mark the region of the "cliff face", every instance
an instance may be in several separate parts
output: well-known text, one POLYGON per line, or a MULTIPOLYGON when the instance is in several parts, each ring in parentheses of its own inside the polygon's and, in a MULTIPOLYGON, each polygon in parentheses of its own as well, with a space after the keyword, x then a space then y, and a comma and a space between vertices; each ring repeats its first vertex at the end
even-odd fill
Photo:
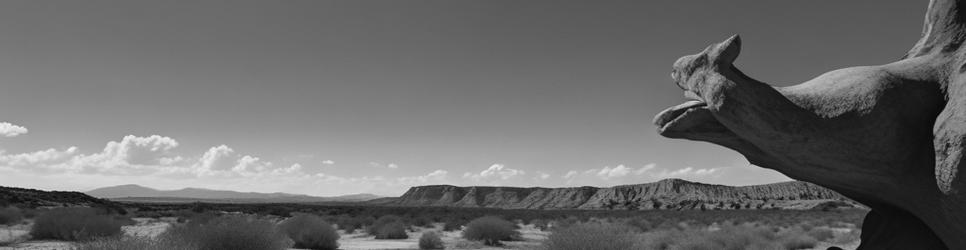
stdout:
POLYGON ((806 182, 789 182, 761 185, 737 187, 690 182, 678 179, 667 179, 659 182, 603 188, 591 187, 548 188, 492 187, 462 187, 446 185, 421 186, 413 187, 400 197, 386 203, 386 205, 409 206, 439 206, 517 209, 626 209, 631 210, 654 209, 772 209, 806 209, 829 206, 858 207, 856 203, 833 191, 806 182))

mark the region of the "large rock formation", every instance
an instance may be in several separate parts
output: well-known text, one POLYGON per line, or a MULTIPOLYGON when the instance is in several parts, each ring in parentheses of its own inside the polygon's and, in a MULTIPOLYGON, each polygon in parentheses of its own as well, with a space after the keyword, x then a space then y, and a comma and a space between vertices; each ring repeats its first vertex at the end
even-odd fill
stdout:
POLYGON ((864 223, 861 249, 966 249, 966 182, 962 168, 966 144, 966 51, 962 45, 966 38, 966 0, 934 0, 929 3, 922 37, 901 60, 883 65, 848 68, 833 71, 795 86, 776 88, 746 76, 733 65, 740 51, 740 39, 736 36, 694 55, 686 56, 674 63, 672 77, 692 101, 668 109, 655 117, 659 133, 667 137, 706 141, 733 149, 744 155, 751 163, 779 171, 791 177, 828 187, 872 208, 864 223))
POLYGON ((856 203, 835 192, 806 182, 789 182, 751 186, 736 187, 690 182, 678 179, 667 179, 659 182, 603 188, 591 187, 548 188, 496 187, 462 187, 446 185, 438 185, 413 187, 400 197, 382 205, 472 207, 512 209, 609 209, 632 210, 665 209, 677 210, 708 209, 807 209, 823 206, 855 207, 856 203))

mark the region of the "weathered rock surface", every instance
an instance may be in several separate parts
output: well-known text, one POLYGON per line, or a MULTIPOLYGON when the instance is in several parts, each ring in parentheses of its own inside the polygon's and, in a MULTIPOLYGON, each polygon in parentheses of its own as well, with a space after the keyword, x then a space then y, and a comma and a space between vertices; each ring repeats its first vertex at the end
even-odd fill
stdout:
POLYGON ((857 207, 856 203, 835 192, 810 183, 796 181, 762 185, 736 187, 698 183, 677 179, 666 179, 658 182, 602 188, 594 187, 543 188, 539 187, 462 187, 445 185, 420 186, 411 188, 399 198, 390 201, 385 205, 414 206, 440 206, 515 209, 671 209, 807 209, 823 206, 857 207))
POLYGON ((697 54, 682 57, 674 63, 671 77, 691 101, 670 108, 654 117, 659 133, 667 137, 711 142, 737 151, 755 165, 773 169, 793 178, 821 185, 836 191, 872 208, 863 225, 861 249, 966 249, 966 171, 960 171, 966 163, 966 48, 966 0, 933 0, 929 2, 921 39, 898 61, 881 65, 853 67, 831 71, 797 85, 785 87, 775 87, 749 77, 733 65, 741 50, 741 40, 736 36, 709 47, 697 54))

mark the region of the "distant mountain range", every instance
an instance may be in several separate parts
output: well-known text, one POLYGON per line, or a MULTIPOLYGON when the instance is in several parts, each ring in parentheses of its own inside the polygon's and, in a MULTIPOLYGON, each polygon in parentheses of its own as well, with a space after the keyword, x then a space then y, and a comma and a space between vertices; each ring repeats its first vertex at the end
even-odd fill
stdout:
POLYGON ((384 198, 365 202, 372 205, 393 206, 432 206, 522 209, 599 209, 644 210, 659 209, 666 210, 761 209, 778 209, 855 208, 863 206, 831 190, 809 183, 796 181, 740 187, 706 184, 676 179, 666 179, 659 182, 601 188, 595 187, 577 187, 555 188, 490 187, 480 186, 463 187, 447 185, 419 186, 411 188, 399 198, 384 198))
POLYGON ((305 203, 328 202, 362 202, 380 198, 382 197, 371 194, 357 194, 329 197, 321 197, 305 195, 284 193, 267 193, 243 192, 194 188, 187 188, 176 190, 160 190, 132 184, 93 189, 84 193, 94 197, 120 201, 155 202, 209 202, 232 203, 305 203))

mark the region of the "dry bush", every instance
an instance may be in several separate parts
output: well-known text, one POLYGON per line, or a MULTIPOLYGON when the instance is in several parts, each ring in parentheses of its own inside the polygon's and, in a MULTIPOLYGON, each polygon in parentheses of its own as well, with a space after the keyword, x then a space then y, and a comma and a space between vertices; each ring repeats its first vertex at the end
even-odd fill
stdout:
POLYGON ((328 250, 333 250, 339 248, 338 240, 340 237, 337 231, 328 222, 315 215, 298 213, 292 217, 280 223, 279 228, 293 240, 295 248, 305 249, 328 250))
POLYGON ((22 221, 24 217, 22 210, 16 207, 8 207, 0 209, 0 225, 11 225, 16 224, 22 221))
POLYGON ((392 223, 385 224, 378 228, 378 230, 374 237, 377 239, 407 239, 408 235, 406 232, 406 226, 401 222, 390 222, 392 223))
POLYGON ((449 219, 444 221, 443 230, 444 231, 456 231, 461 229, 463 225, 465 225, 466 221, 454 219, 449 219))
POLYGON ((79 244, 75 250, 201 250, 201 249, 187 241, 180 239, 176 239, 161 237, 156 239, 147 237, 109 237, 99 238, 79 244))
POLYGON ((206 250, 284 250, 292 245, 292 241, 277 228, 274 223, 253 216, 237 215, 229 215, 211 219, 206 222, 190 222, 184 225, 178 225, 169 229, 160 236, 169 239, 182 240, 206 250))
POLYGON ((439 233, 435 231, 428 231, 423 233, 419 240, 419 249, 444 249, 444 244, 441 238, 439 233))
POLYGON ((34 224, 31 229, 30 235, 35 239, 52 239, 72 241, 89 240, 99 237, 107 237, 121 234, 121 226, 134 223, 129 219, 118 217, 103 213, 93 208, 74 207, 72 208, 61 208, 53 209, 44 213, 37 217, 34 224))
POLYGON ((535 219, 529 222, 536 228, 540 230, 545 231, 549 228, 549 224, 547 221, 540 219, 535 219))
POLYGON ((491 216, 485 216, 473 220, 468 223, 463 233, 463 237, 470 240, 474 240, 483 241, 484 245, 496 246, 501 245, 500 241, 507 241, 519 236, 519 232, 516 229, 516 225, 499 217, 491 216))
POLYGON ((544 243, 545 248, 553 250, 582 250, 586 249, 615 250, 634 249, 637 242, 634 229, 624 225, 605 223, 583 223, 562 228, 555 228, 544 243))
POLYGON ((402 218, 392 215, 387 215, 379 218, 370 226, 366 228, 369 234, 375 236, 376 239, 407 239, 406 229, 407 227, 402 218))
POLYGON ((796 227, 785 229, 748 223, 736 225, 722 225, 719 230, 710 231, 705 228, 691 228, 658 230, 645 233, 639 249, 691 249, 695 250, 708 249, 796 249, 811 248, 815 246, 817 241, 806 233, 800 228, 796 227))

